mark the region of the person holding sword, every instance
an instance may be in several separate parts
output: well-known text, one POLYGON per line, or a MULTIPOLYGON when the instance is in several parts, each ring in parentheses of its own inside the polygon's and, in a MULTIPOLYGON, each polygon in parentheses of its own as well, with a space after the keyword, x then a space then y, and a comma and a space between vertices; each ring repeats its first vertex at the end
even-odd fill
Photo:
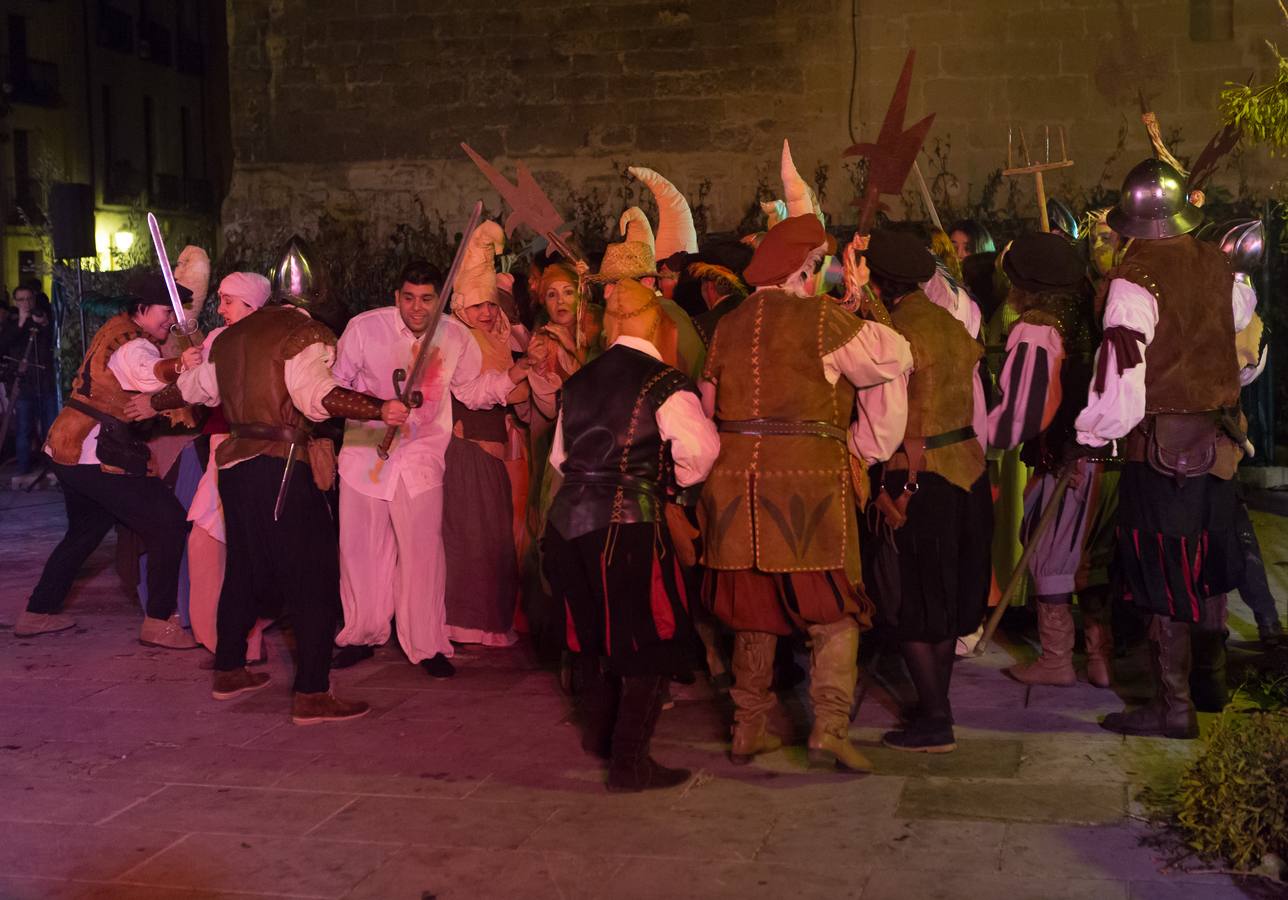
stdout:
MULTIPOLYGON (((143 273, 130 279, 125 296, 104 302, 119 310, 95 333, 74 378, 68 399, 51 428, 44 448, 64 495, 68 522, 66 534, 50 556, 26 608, 15 625, 14 635, 22 638, 72 628, 76 621, 61 611, 78 570, 115 524, 122 524, 140 536, 149 557, 147 613, 139 633, 140 643, 172 649, 192 649, 198 645, 179 623, 176 615, 178 578, 187 532, 184 508, 153 469, 147 443, 132 430, 127 405, 135 394, 161 390, 201 362, 201 349, 191 346, 175 358, 162 358, 160 349, 177 320, 165 282, 159 273, 143 273)), ((180 299, 191 292, 179 287, 180 299)))

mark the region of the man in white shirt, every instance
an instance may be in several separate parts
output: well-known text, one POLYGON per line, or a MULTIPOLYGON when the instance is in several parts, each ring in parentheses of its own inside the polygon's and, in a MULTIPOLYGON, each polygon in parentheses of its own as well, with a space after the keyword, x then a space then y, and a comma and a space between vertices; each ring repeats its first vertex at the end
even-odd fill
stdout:
MULTIPOLYGON (((350 422, 339 458, 341 591, 345 625, 336 638, 336 667, 346 667, 373 655, 373 647, 389 640, 391 619, 396 620, 399 643, 412 663, 421 665, 432 678, 454 675, 445 616, 445 557, 442 534, 444 456, 452 433, 451 396, 475 410, 505 402, 515 384, 526 378, 526 359, 507 371, 483 371, 481 350, 465 326, 447 315, 439 320, 423 381, 415 387, 424 403, 411 412, 384 461, 376 453, 386 429, 378 423, 350 422)), ((394 370, 410 370, 431 320, 442 278, 436 269, 422 261, 413 261, 399 275, 394 305, 367 311, 350 321, 338 344, 334 375, 339 383, 380 398, 394 397, 394 370)))
MULTIPOLYGON (((22 637, 74 627, 75 621, 60 611, 79 568, 117 522, 139 535, 149 558, 147 614, 140 631, 141 643, 173 649, 195 649, 196 643, 180 626, 176 615, 178 578, 187 530, 184 510, 170 489, 151 473, 148 447, 128 425, 127 404, 136 393, 158 391, 202 360, 200 348, 188 348, 180 357, 162 359, 160 349, 176 319, 160 274, 149 273, 134 277, 127 286, 124 310, 111 317, 95 334, 74 379, 68 401, 51 428, 45 448, 64 495, 69 530, 52 553, 26 608, 15 625, 15 635, 22 637)), ((192 293, 179 285, 181 301, 192 293)))
POLYGON ((543 544, 545 574, 565 609, 567 642, 582 676, 578 698, 585 727, 582 748, 609 761, 607 788, 619 792, 671 786, 687 780, 689 771, 662 767, 649 756, 649 745, 670 677, 691 672, 689 606, 696 598, 689 598, 662 511, 668 489, 694 486, 705 478, 719 450, 719 434, 703 412, 695 387, 684 374, 666 364, 652 340, 665 317, 654 291, 633 280, 619 280, 605 310, 605 336, 610 348, 567 380, 549 461, 564 478, 550 508, 543 544))

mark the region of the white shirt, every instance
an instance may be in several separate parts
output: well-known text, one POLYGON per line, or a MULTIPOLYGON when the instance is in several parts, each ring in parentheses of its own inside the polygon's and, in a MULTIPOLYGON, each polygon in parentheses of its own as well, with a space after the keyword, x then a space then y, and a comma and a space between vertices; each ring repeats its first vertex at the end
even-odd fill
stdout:
MULTIPOLYGON (((348 421, 338 464, 339 477, 351 488, 377 499, 392 500, 400 480, 412 496, 443 485, 445 453, 452 433, 451 395, 472 409, 485 409, 504 402, 515 386, 506 371, 482 371, 483 357, 479 346, 467 327, 448 315, 439 320, 421 386, 423 405, 411 410, 407 423, 401 426, 387 460, 380 460, 376 451, 387 429, 383 422, 348 421)), ((395 306, 366 311, 351 320, 340 338, 333 372, 339 384, 385 400, 395 398, 392 376, 395 369, 411 370, 420 341, 405 325, 395 306)))
MULTIPOLYGON (((705 480, 719 454, 720 444, 718 432, 713 422, 704 414, 699 397, 689 390, 677 390, 658 407, 655 417, 662 441, 669 441, 675 466, 674 474, 677 485, 683 489, 705 480)), ((661 355, 655 346, 645 339, 623 335, 613 342, 612 347, 620 345, 643 352, 661 362, 661 355)), ((561 411, 556 426, 549 462, 560 473, 566 457, 563 441, 561 411)))
MULTIPOLYGON (((1115 279, 1110 283, 1103 320, 1103 328, 1123 327, 1140 332, 1144 339, 1138 342, 1142 358, 1140 363, 1119 373, 1116 359, 1109 359, 1104 393, 1097 393, 1093 382, 1088 391, 1088 404, 1074 421, 1079 443, 1096 448, 1127 435, 1144 418, 1146 406, 1145 386, 1146 364, 1143 358, 1146 349, 1152 342, 1158 321, 1157 301, 1150 291, 1126 279, 1115 279)), ((1251 285, 1234 281, 1231 298, 1235 333, 1243 331, 1250 324, 1258 298, 1251 285)), ((1114 352, 1111 346, 1102 344, 1096 355, 1097 366, 1101 354, 1114 352)))
POLYGON ((889 458, 901 443, 906 429, 908 377, 913 365, 911 349, 906 339, 891 327, 867 320, 854 338, 822 358, 824 376, 831 385, 843 376, 855 387, 857 416, 849 428, 848 445, 851 452, 871 463, 889 458))
MULTIPOLYGON (((157 378, 154 371, 156 363, 162 358, 159 347, 146 337, 138 337, 127 342, 112 353, 107 362, 107 366, 124 390, 150 393, 166 388, 166 383, 157 378)), ((101 426, 96 423, 84 439, 78 464, 98 465, 100 461, 97 455, 97 439, 101 426)))

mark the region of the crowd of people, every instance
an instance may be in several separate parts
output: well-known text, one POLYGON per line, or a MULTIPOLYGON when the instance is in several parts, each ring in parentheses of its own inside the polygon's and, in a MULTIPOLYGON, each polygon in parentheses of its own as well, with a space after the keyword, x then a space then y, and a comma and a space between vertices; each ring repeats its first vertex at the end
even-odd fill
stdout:
MULTIPOLYGON (((549 248, 498 272, 506 235, 490 220, 464 236, 452 285, 427 261, 411 261, 392 281, 392 302, 353 317, 338 336, 318 317, 319 293, 308 281, 238 271, 218 283, 220 326, 207 334, 174 334, 175 312, 162 272, 138 274, 92 341, 44 445, 65 498, 68 524, 14 630, 25 637, 72 627, 63 606, 79 567, 115 524, 135 535, 147 562, 139 576, 144 645, 213 652, 213 698, 225 701, 265 687, 263 629, 289 622, 297 657, 291 718, 300 725, 360 718, 369 706, 331 691, 330 669, 363 664, 395 632, 407 660, 435 679, 452 677, 454 645, 511 646, 524 631, 559 643, 583 730, 583 749, 606 760, 609 789, 636 790, 678 784, 689 773, 656 763, 648 748, 672 684, 701 668, 733 699, 729 757, 739 764, 782 746, 772 727, 779 641, 803 637, 809 647, 810 765, 863 773, 873 766, 850 738, 861 634, 875 627, 900 654, 918 698, 882 743, 898 750, 939 753, 956 748, 949 688, 961 643, 979 632, 997 584, 994 531, 1026 544, 1041 654, 1007 672, 1025 684, 1074 685, 1075 597, 1081 609, 1090 684, 1112 685, 1115 603, 1144 621, 1156 684, 1149 704, 1105 718, 1104 727, 1127 734, 1196 737, 1196 711, 1224 704, 1225 592, 1241 586, 1269 641, 1281 629, 1266 587, 1251 527, 1231 476, 1247 444, 1239 390, 1261 371, 1256 296, 1238 261, 1193 234, 1203 217, 1172 167, 1151 158, 1131 170, 1118 205, 999 246, 973 221, 936 233, 897 222, 839 243, 784 150, 784 202, 769 205, 766 231, 700 246, 684 196, 655 171, 631 169, 657 196, 658 231, 638 207, 621 215, 621 236, 593 267, 549 248), (1030 473, 1020 519, 998 515, 1001 454, 1030 473), (181 436, 164 455, 146 441, 145 426, 181 436)), ((176 270, 180 304, 207 287, 176 270)))

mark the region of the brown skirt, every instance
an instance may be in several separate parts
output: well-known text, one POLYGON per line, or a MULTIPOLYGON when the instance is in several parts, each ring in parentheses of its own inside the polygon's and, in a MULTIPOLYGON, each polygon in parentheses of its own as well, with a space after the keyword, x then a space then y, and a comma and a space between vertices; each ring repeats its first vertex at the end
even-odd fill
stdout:
POLYGON ((785 636, 811 625, 831 624, 847 617, 857 618, 861 628, 870 628, 874 607, 860 585, 852 586, 843 570, 767 573, 756 570, 708 570, 704 590, 704 598, 708 607, 721 622, 735 631, 761 631, 785 636))

